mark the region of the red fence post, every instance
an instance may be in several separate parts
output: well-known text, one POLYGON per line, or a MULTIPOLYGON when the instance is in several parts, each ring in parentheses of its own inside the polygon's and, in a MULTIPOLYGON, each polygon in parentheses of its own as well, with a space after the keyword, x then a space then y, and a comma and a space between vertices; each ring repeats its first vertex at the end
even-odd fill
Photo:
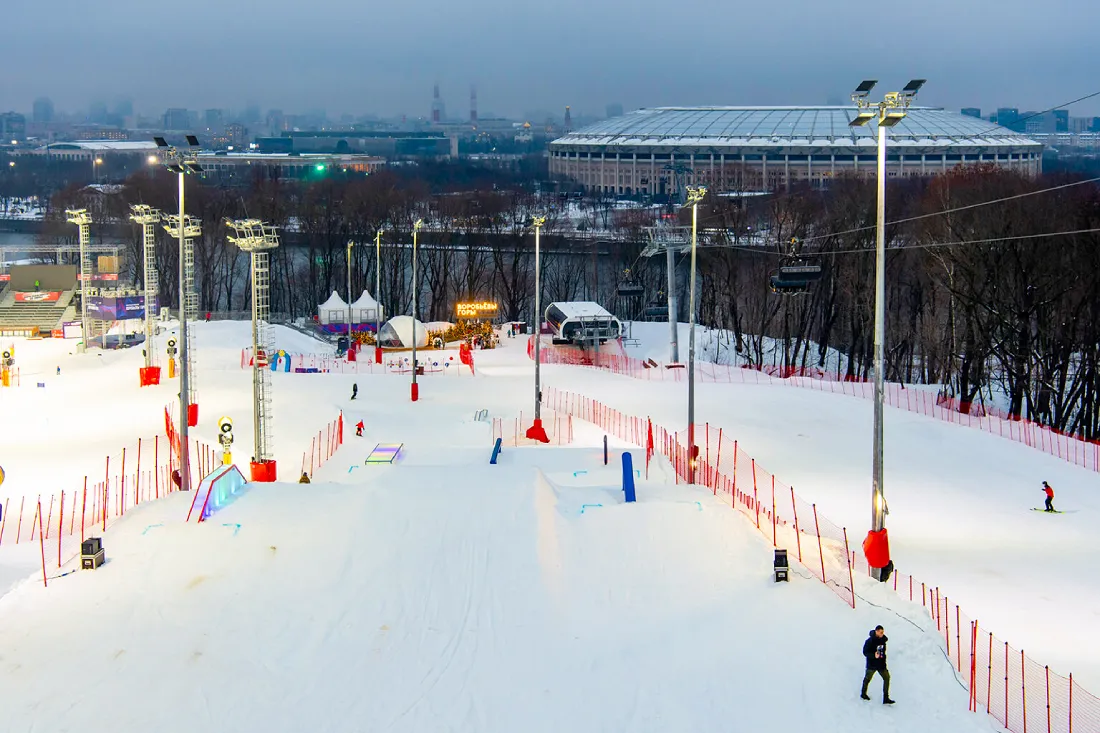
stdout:
POLYGON ((993 636, 990 631, 989 636, 988 663, 987 676, 987 699, 986 704, 987 710, 987 714, 992 714, 990 709, 991 695, 991 682, 992 660, 992 640, 993 636))
MULTIPOLYGON (((816 508, 816 504, 812 504, 813 514, 814 512, 815 530, 817 536, 819 548, 819 557, 821 565, 822 581, 824 584, 826 580, 824 567, 823 554, 818 519, 816 508)), ((854 586, 853 588, 853 596, 854 594, 854 586)))
POLYGON ((797 514, 797 508, 794 489, 792 485, 791 489, 792 507, 794 518, 794 527, 796 535, 796 539, 799 562, 802 562, 802 558, 800 538, 800 533, 797 514))
POLYGON ((719 429, 716 459, 713 470, 714 490, 714 494, 716 495, 718 486, 720 470, 721 448, 723 436, 723 428, 720 427, 719 429))
MULTIPOLYGON (((122 450, 121 483, 120 484, 120 503, 121 501, 119 516, 123 516, 125 512, 125 468, 126 450, 124 446, 122 450)), ((196 441, 196 448, 197 446, 197 439, 196 441)))
POLYGON ((755 459, 750 459, 751 461, 754 496, 754 506, 756 517, 756 525, 759 531, 760 526, 759 513, 759 507, 757 486, 755 464, 755 459))
MULTIPOLYGON (((1027 729, 1026 698, 1025 658, 1024 651, 1020 650, 1021 666, 1021 684, 1022 706, 1023 728, 1023 732, 1026 733, 1027 729)), ((1007 717, 1007 710, 1006 712, 1006 719, 1007 717)))
POLYGON ((140 503, 140 488, 141 484, 140 480, 141 470, 141 438, 139 437, 138 442, 137 465, 137 473, 135 489, 135 507, 140 503))
POLYGON ((1050 689, 1049 670, 1049 666, 1045 666, 1045 673, 1046 697, 1046 706, 1047 728, 1048 733, 1051 731, 1050 708, 1050 689))
POLYGON ((771 480, 771 496, 772 500, 771 505, 771 514, 773 529, 773 547, 777 547, 777 522, 775 496, 775 478, 773 473, 771 480))
MULTIPOLYGON (((44 533, 42 525, 41 506, 41 502, 39 499, 36 517, 39 528, 40 547, 42 564, 43 577, 44 587, 48 587, 44 551, 44 533)), ((33 535, 33 528, 32 530, 32 537, 33 535)))
POLYGON ((65 492, 62 490, 59 511, 59 527, 57 535, 58 551, 58 568, 61 568, 62 544, 63 520, 63 516, 65 492))
POLYGON ((1069 675, 1069 733, 1073 733, 1073 683, 1072 672, 1069 675))
POLYGON ((961 624, 961 616, 959 607, 956 603, 956 645, 957 667, 958 670, 961 674, 961 632, 960 628, 961 624))
POLYGON ((851 597, 851 603, 853 610, 855 607, 854 578, 852 568, 852 556, 849 551, 848 539, 847 535, 846 528, 843 528, 843 532, 845 544, 845 550, 846 562, 848 563, 851 597))

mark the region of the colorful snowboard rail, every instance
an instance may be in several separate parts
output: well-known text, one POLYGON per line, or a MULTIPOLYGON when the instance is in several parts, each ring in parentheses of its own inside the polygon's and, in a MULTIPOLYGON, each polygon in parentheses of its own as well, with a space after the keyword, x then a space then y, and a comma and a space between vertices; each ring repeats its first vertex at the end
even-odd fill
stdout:
POLYGON ((187 521, 191 521, 192 516, 197 516, 196 522, 202 522, 221 509, 233 502, 246 490, 248 483, 245 477, 235 465, 220 467, 202 479, 197 490, 194 495, 192 503, 188 513, 187 521), (198 513, 194 512, 197 505, 199 509, 198 513))
POLYGON ((392 464, 397 458, 403 447, 403 443, 378 443, 365 460, 365 464, 392 464))

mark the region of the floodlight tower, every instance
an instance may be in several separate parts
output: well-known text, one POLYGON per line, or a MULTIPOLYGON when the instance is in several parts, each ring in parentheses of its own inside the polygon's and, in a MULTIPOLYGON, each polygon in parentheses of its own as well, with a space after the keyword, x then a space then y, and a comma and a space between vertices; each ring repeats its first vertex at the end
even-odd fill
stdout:
POLYGON ((412 335, 412 368, 411 401, 418 401, 419 395, 417 380, 417 370, 416 347, 417 339, 416 328, 418 309, 417 270, 417 254, 418 234, 424 222, 419 219, 414 223, 412 257, 412 304, 413 312, 412 335))
POLYGON ((91 275, 91 263, 89 250, 90 244, 90 228, 91 218, 86 209, 79 209, 75 210, 66 210, 67 222, 78 225, 79 237, 81 316, 82 340, 81 349, 86 351, 89 335, 87 300, 91 275))
POLYGON ((228 237, 228 241, 250 254, 252 290, 252 332, 254 420, 254 450, 250 470, 252 481, 270 482, 276 480, 276 463, 273 457, 269 436, 269 427, 272 419, 270 374, 265 360, 273 347, 269 322, 270 312, 269 288, 270 278, 269 252, 280 245, 275 227, 255 219, 227 220, 226 224, 236 235, 228 237))
POLYGON ((379 340, 380 332, 380 322, 382 315, 382 309, 380 292, 381 290, 381 278, 380 274, 381 260, 381 241, 383 230, 379 229, 376 235, 376 261, 375 265, 376 273, 376 290, 374 295, 375 305, 375 323, 376 327, 375 334, 375 359, 378 364, 382 364, 382 351, 379 340))
POLYGON ((688 470, 688 484, 695 483, 695 471, 697 460, 697 450, 695 440, 695 331, 696 281, 697 223, 698 204, 705 196, 708 190, 704 187, 688 187, 687 192, 687 202, 692 208, 692 229, 689 290, 689 353, 688 376, 688 439, 689 447, 688 470))
POLYGON ((158 287, 155 265, 155 226, 161 219, 161 213, 146 204, 131 205, 131 220, 142 225, 143 237, 144 301, 145 358, 140 381, 141 386, 159 384, 160 368, 154 365, 153 335, 154 331, 154 305, 158 287))
POLYGON ((190 278, 187 271, 187 253, 192 250, 187 240, 192 240, 201 233, 199 221, 191 219, 185 215, 185 190, 184 181, 187 174, 202 173, 202 168, 197 161, 198 139, 193 135, 187 135, 188 149, 182 151, 168 145, 163 137, 153 137, 168 170, 178 175, 179 214, 174 217, 168 217, 168 225, 164 228, 177 238, 179 245, 179 304, 181 365, 180 380, 180 485, 183 490, 191 490, 188 439, 189 427, 197 424, 198 413, 197 405, 192 409, 191 381, 193 377, 190 342, 187 326, 187 283, 193 283, 193 256, 190 265, 190 278))
MULTIPOLYGON (((873 352, 874 388, 872 533, 884 537, 885 516, 887 512, 884 495, 883 434, 884 401, 885 277, 885 244, 886 131, 904 119, 915 96, 925 82, 922 78, 909 82, 901 92, 887 92, 881 102, 871 102, 866 99, 878 80, 864 80, 850 96, 860 110, 850 123, 850 127, 861 127, 876 119, 878 125, 877 144, 878 159, 877 174, 876 269, 875 290, 875 319, 873 352)), ((888 562, 884 568, 871 568, 874 578, 886 582, 893 566, 888 562)))
POLYGON ((531 223, 535 231, 535 312, 534 316, 535 338, 534 358, 535 364, 535 378, 534 382, 535 392, 534 421, 532 427, 526 431, 526 437, 543 443, 550 443, 541 419, 540 347, 543 313, 542 315, 540 298, 541 286, 540 253, 540 232, 546 221, 546 216, 534 216, 531 223))
POLYGON ((187 413, 189 426, 197 425, 198 408, 197 403, 193 330, 187 327, 187 323, 198 319, 198 297, 194 287, 194 240, 201 235, 201 221, 188 215, 184 216, 182 220, 176 215, 169 215, 165 217, 166 223, 164 227, 174 238, 182 239, 180 282, 180 318, 181 328, 180 339, 181 389, 186 389, 188 401, 187 413))

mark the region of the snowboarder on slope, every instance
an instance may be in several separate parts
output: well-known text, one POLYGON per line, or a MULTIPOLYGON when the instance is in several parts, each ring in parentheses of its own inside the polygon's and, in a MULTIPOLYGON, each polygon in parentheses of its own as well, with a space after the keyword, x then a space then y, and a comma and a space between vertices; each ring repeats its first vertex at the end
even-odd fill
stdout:
POLYGON ((310 484, 311 482, 307 472, 303 472, 301 477, 299 481, 300 484, 310 484))
POLYGON ((1054 492, 1051 486, 1045 481, 1042 482, 1043 489, 1046 495, 1045 506, 1045 512, 1055 512, 1053 505, 1054 492))
POLYGON ((356 425, 356 435, 362 438, 364 428, 364 424, 361 419, 356 425))
POLYGON ((352 391, 351 400, 355 400, 358 392, 358 386, 356 382, 355 384, 354 382, 352 391))
POLYGON ((868 686, 876 672, 883 678, 883 705, 890 705, 896 702, 889 697, 890 674, 887 668, 886 653, 886 646, 888 639, 885 635, 883 627, 880 625, 871 631, 863 646, 863 654, 866 659, 866 669, 861 692, 861 698, 865 700, 871 700, 867 693, 868 686))

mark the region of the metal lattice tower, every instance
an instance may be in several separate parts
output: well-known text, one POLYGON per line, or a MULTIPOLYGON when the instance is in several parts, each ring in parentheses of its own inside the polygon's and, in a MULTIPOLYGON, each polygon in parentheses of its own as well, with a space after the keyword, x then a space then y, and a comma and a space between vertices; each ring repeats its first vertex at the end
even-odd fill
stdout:
POLYGON ((663 249, 666 253, 666 261, 668 284, 668 317, 670 328, 670 362, 678 363, 678 296, 675 278, 675 258, 677 253, 683 253, 690 250, 690 227, 674 226, 647 227, 650 243, 644 248, 638 257, 652 257, 663 249))
POLYGON ((155 226, 161 219, 160 212, 147 205, 131 205, 131 220, 142 225, 143 235, 144 304, 145 316, 144 320, 145 340, 145 368, 154 367, 155 351, 153 345, 154 323, 153 303, 158 293, 158 284, 155 266, 155 226))
POLYGON ((79 235, 80 279, 81 310, 82 348, 87 349, 89 334, 89 326, 87 302, 89 294, 92 271, 90 255, 90 228, 91 218, 86 208, 76 210, 66 210, 67 222, 78 225, 79 235))
POLYGON ((251 264, 252 298, 254 423, 254 463, 265 463, 273 460, 273 450, 270 432, 272 409, 270 370, 266 368, 266 358, 270 358, 273 347, 272 331, 269 323, 270 311, 270 264, 269 251, 279 246, 279 240, 275 228, 255 219, 227 221, 228 227, 233 230, 236 236, 229 236, 228 241, 250 254, 251 264))
MULTIPOLYGON (((180 313, 181 321, 185 318, 189 321, 194 321, 198 316, 198 295, 194 287, 194 240, 201 235, 201 220, 185 214, 183 218, 183 277, 181 297, 184 312, 180 313)), ((181 350, 186 354, 185 363, 181 365, 181 369, 186 369, 188 376, 188 404, 196 404, 196 383, 194 338, 193 329, 186 329, 185 348, 181 350)), ((180 216, 167 214, 164 229, 178 241, 181 237, 180 216)))

